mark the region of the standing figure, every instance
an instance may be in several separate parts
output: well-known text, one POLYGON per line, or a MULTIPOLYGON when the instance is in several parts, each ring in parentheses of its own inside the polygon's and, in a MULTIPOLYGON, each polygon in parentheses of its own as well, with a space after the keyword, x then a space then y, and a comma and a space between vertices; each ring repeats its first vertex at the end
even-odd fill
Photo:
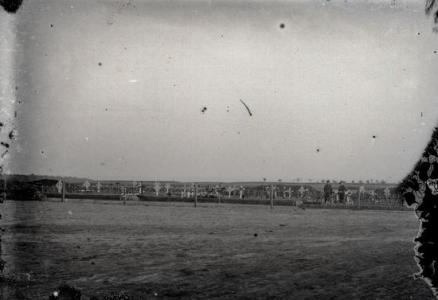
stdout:
POLYGON ((341 181, 339 186, 338 189, 339 203, 344 203, 345 196, 346 190, 346 188, 343 181, 341 181))
POLYGON ((324 186, 324 203, 327 204, 329 202, 333 192, 332 185, 331 187, 330 182, 331 181, 327 180, 325 185, 324 186))
POLYGON ((345 192, 346 198, 346 203, 347 205, 351 205, 353 203, 352 200, 352 191, 350 190, 346 190, 346 194, 345 192))

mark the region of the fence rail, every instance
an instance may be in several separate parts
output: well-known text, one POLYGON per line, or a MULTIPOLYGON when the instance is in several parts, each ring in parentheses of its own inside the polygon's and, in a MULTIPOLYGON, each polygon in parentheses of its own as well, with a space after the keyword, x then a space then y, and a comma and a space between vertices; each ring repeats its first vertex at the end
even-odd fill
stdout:
MULTIPOLYGON (((322 199, 306 199, 303 201, 299 198, 293 198, 291 199, 276 199, 272 200, 274 206, 285 206, 307 208, 334 209, 350 209, 354 210, 358 209, 381 210, 412 210, 400 201, 382 202, 376 202, 364 201, 360 203, 330 203, 324 204, 322 199)), ((187 197, 183 198, 174 196, 164 196, 144 195, 136 194, 135 197, 131 197, 119 194, 87 193, 67 193, 65 196, 66 199, 79 199, 131 201, 162 202, 168 202, 191 203, 195 203, 195 197, 187 197)), ((197 197, 197 203, 237 204, 258 205, 263 205, 268 206, 272 203, 270 199, 247 198, 243 199, 226 197, 222 198, 203 197, 197 197)), ((46 198, 57 198, 61 199, 62 195, 58 193, 50 193, 46 194, 46 198)))

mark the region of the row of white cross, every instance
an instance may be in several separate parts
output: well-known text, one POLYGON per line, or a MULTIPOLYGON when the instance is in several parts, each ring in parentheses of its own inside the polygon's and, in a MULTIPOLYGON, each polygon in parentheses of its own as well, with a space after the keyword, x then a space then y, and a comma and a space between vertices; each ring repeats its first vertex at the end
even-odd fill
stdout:
MULTIPOLYGON (((182 197, 190 197, 194 195, 195 189, 195 185, 193 182, 188 188, 184 184, 184 190, 180 192, 182 197)), ((245 187, 241 186, 238 188, 234 186, 226 186, 225 188, 230 197, 232 192, 238 190, 240 198, 244 196, 245 187)), ((280 191, 280 188, 274 185, 270 185, 265 187, 266 192, 270 193, 272 192, 276 196, 278 191, 280 191)), ((300 188, 297 190, 300 196, 302 197, 310 190, 301 185, 300 188)), ((162 186, 159 182, 155 182, 153 188, 157 196, 161 190, 162 186)), ((288 189, 283 189, 283 194, 291 197, 293 192, 291 187, 288 187, 288 189)), ((61 180, 59 180, 56 185, 57 191, 61 194, 63 185, 61 180)), ((83 187, 88 191, 91 186, 90 182, 88 180, 83 183, 83 187)), ((385 197, 390 197, 391 193, 389 188, 387 186, 384 190, 385 197)), ((139 193, 141 193, 141 184, 134 181, 132 184, 135 189, 135 187, 139 188, 139 193)), ((166 193, 170 193, 171 186, 168 182, 164 186, 166 193)), ((360 186, 358 192, 359 194, 363 194, 367 193, 364 186, 360 186)), ((97 192, 100 192, 102 185, 99 181, 96 183, 97 192)), ((368 193, 372 196, 376 196, 376 192, 373 190, 369 190, 368 193)), ((355 192, 351 190, 347 190, 345 195, 350 195, 355 192)), ((218 195, 219 186, 215 186, 215 191, 218 195)), ((334 189, 334 194, 338 194, 338 191, 334 189)))

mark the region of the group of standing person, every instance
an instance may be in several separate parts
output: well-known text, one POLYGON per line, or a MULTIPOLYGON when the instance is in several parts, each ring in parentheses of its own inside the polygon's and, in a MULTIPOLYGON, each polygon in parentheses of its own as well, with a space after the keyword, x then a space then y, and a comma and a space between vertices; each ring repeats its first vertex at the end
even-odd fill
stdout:
MULTIPOLYGON (((328 179, 326 183, 324 186, 324 203, 331 203, 334 195, 334 192, 329 180, 328 179)), ((344 203, 346 202, 346 198, 347 190, 345 186, 343 181, 341 181, 337 191, 337 194, 339 203, 344 203)))

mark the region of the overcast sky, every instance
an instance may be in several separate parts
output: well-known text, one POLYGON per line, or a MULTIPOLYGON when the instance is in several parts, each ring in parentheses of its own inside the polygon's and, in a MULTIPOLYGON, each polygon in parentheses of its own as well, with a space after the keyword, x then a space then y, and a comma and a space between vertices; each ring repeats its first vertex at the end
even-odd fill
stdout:
POLYGON ((8 164, 9 172, 80 176, 99 179, 174 180, 277 180, 289 181, 296 178, 360 180, 379 179, 396 182, 409 172, 425 146, 438 119, 438 53, 438 36, 432 32, 432 20, 424 15, 423 1, 387 3, 332 1, 277 1, 273 2, 215 1, 25 1, 16 16, 8 16, 1 11, 0 18, 11 18, 16 26, 15 52, 16 108, 18 113, 17 136, 8 164), (240 100, 244 101, 252 112, 251 117, 240 100))

